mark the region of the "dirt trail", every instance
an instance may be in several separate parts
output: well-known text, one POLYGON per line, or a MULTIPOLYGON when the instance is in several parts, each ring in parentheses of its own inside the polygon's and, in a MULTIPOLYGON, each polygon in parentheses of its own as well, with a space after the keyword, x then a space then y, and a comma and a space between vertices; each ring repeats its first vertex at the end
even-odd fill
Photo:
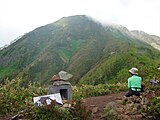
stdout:
POLYGON ((92 120, 102 120, 102 115, 104 108, 107 104, 107 103, 112 102, 114 102, 116 100, 121 100, 122 98, 125 94, 125 92, 121 92, 121 93, 114 94, 104 95, 106 96, 101 96, 86 98, 85 101, 85 105, 88 110, 94 110, 92 109, 97 108, 97 110, 95 110, 96 113, 92 115, 92 120))
MULTIPOLYGON (((103 115, 104 109, 108 103, 113 102, 115 102, 119 100, 122 100, 122 98, 125 94, 125 92, 121 92, 116 94, 110 94, 102 96, 92 97, 91 97, 84 99, 84 106, 85 104, 87 110, 91 110, 92 112, 91 120, 104 120, 103 115)), ((138 117, 139 117, 137 114, 137 118, 136 115, 134 116, 133 114, 133 118, 136 118, 136 120, 141 120, 142 120, 140 115, 140 119, 138 117)), ((6 118, 8 117, 1 117, 0 115, 0 120, 6 120, 10 117, 6 118)), ((117 104, 119 105, 115 107, 123 109, 122 108, 126 106, 123 106, 119 104, 117 104)), ((127 118, 122 120, 128 120, 129 116, 128 118, 128 115, 124 115, 124 118, 127 118)), ((123 112, 125 111, 121 111, 120 114, 124 114, 123 112)))
MULTIPOLYGON (((103 111, 103 110, 107 103, 112 102, 116 100, 121 100, 122 98, 123 95, 124 97, 125 93, 123 92, 116 94, 109 94, 104 96, 100 96, 87 98, 85 100, 85 105, 88 110, 91 110, 96 107, 98 108, 98 111, 94 114, 93 115, 91 119, 92 120, 103 120, 101 119, 103 111)), ((6 117, 8 116, 4 117, 0 116, 0 120, 7 120, 11 117, 6 117)))

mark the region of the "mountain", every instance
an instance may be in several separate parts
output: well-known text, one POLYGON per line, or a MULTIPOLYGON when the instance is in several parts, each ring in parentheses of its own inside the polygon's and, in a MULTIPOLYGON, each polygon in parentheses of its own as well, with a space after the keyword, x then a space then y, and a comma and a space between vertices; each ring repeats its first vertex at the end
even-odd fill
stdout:
POLYGON ((145 42, 149 44, 156 49, 158 49, 160 52, 160 37, 152 35, 150 35, 142 31, 138 31, 134 30, 136 31, 131 31, 132 35, 136 37, 136 38, 145 42))
POLYGON ((74 84, 97 84, 115 81, 124 81, 128 76, 128 69, 134 66, 140 68, 141 73, 145 78, 150 73, 150 77, 154 77, 155 72, 150 72, 151 71, 160 64, 160 51, 152 47, 152 43, 160 44, 156 42, 159 41, 159 37, 153 36, 148 35, 150 40, 154 39, 153 43, 145 42, 146 37, 138 36, 135 32, 131 31, 124 27, 120 25, 104 25, 84 15, 79 15, 75 16, 65 17, 57 21, 38 28, 26 34, 17 40, 7 47, 0 50, 0 81, 3 82, 6 78, 10 79, 16 77, 22 77, 24 81, 24 84, 26 84, 30 81, 39 81, 43 84, 48 84, 52 76, 57 73, 61 70, 65 70, 74 75, 74 76, 70 81, 74 84), (143 71, 147 69, 147 72, 143 71), (149 69, 148 71, 147 66, 149 69))

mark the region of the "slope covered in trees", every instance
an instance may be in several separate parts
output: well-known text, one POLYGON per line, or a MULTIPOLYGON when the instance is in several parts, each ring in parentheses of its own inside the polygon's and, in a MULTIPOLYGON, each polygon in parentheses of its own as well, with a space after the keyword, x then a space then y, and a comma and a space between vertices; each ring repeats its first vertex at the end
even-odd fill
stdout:
MULTIPOLYGON (((63 18, 55 22, 38 28, 26 34, 19 39, 15 42, 6 48, 0 50, 0 81, 3 82, 7 78, 22 77, 25 85, 30 81, 39 81, 42 83, 48 83, 53 75, 58 73, 61 70, 65 70, 73 74, 74 76, 70 81, 74 84, 81 84, 85 83, 94 85, 97 84, 110 82, 115 81, 124 81, 128 76, 128 69, 134 66, 139 68, 141 74, 145 79, 149 79, 155 76, 159 77, 158 73, 157 68, 160 64, 160 52, 152 47, 152 46, 140 40, 140 37, 136 37, 129 31, 125 28, 121 26, 116 27, 109 25, 105 26, 91 19, 84 15, 80 15, 78 16, 74 16, 63 18)), ((158 40, 158 37, 155 38, 158 40)))

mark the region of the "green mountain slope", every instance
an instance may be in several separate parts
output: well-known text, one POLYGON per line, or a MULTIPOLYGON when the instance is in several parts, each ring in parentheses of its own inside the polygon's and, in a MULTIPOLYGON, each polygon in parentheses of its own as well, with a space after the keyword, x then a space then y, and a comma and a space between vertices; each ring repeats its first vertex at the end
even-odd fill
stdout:
MULTIPOLYGON (((156 68, 156 64, 157 58, 159 54, 154 54, 156 55, 152 58, 148 57, 151 55, 146 53, 137 51, 138 50, 134 48, 136 47, 130 46, 123 46, 126 47, 125 50, 120 51, 112 53, 109 57, 105 57, 98 62, 86 75, 81 78, 79 83, 82 84, 90 84, 94 85, 103 83, 114 82, 125 82, 129 76, 128 69, 132 67, 133 66, 139 68, 140 74, 141 75, 146 79, 150 77, 151 73, 149 73, 149 71, 155 69, 155 71, 156 72, 152 73, 152 77, 159 74, 158 73, 156 68), (147 73, 146 70, 146 69, 148 69, 147 73), (150 67, 152 66, 153 68, 150 67)), ((145 48, 144 48, 145 51, 150 50, 145 48)), ((140 49, 142 49, 141 47, 140 49)))
MULTIPOLYGON (((70 81, 74 84, 78 83, 81 84, 85 83, 90 84, 94 84, 105 83, 109 81, 117 81, 129 76, 125 73, 130 67, 134 66, 138 67, 143 70, 148 67, 152 65, 154 69, 159 63, 160 57, 160 52, 152 47, 148 44, 142 41, 135 37, 125 28, 121 26, 117 27, 111 26, 104 26, 101 24, 96 22, 84 15, 80 15, 78 16, 74 16, 63 18, 55 22, 38 28, 26 34, 9 46, 5 48, 0 51, 0 82, 4 81, 7 77, 12 78, 16 77, 16 76, 25 78, 24 84, 30 81, 39 81, 42 83, 48 83, 53 75, 58 73, 61 70, 65 70, 73 74, 74 76, 70 81)), ((143 75, 147 77, 147 73, 143 74, 143 75)), ((153 74, 149 77, 151 77, 155 74, 153 74)))

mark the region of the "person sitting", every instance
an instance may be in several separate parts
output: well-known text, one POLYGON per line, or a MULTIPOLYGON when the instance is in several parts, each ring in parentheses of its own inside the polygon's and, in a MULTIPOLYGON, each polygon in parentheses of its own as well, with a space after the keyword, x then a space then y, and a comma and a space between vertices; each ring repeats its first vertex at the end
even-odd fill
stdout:
POLYGON ((154 77, 156 78, 150 81, 151 85, 152 86, 156 86, 159 81, 158 81, 156 77, 154 77))
POLYGON ((131 95, 140 96, 141 89, 142 79, 139 75, 138 77, 138 69, 137 68, 133 68, 129 70, 129 73, 132 75, 129 79, 128 77, 128 86, 129 90, 125 96, 128 97, 133 96, 131 95))

